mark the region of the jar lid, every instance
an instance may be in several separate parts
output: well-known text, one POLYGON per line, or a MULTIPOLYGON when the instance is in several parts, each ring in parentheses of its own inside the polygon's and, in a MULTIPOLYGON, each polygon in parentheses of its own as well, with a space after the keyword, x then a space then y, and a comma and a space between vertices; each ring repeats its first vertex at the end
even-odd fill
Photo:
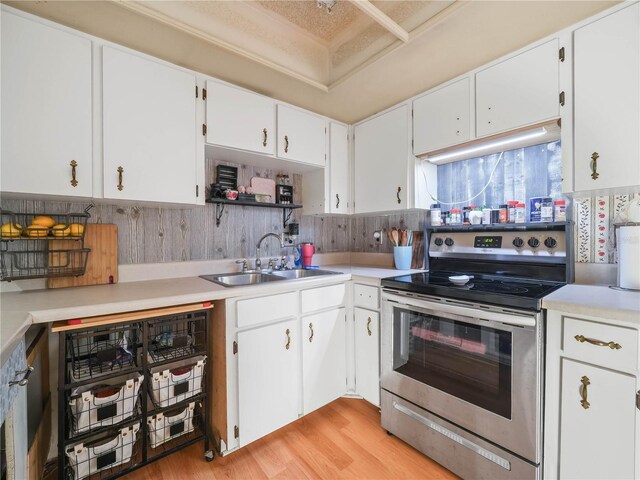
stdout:
POLYGON ((509 206, 506 204, 501 205, 500 206, 499 205, 500 209, 506 208, 509 206))
POLYGON ((440 204, 433 204, 429 207, 432 209, 440 208, 440 204))
POLYGON ((462 211, 459 209, 453 209, 452 208, 451 213, 459 213, 462 211))
POLYGON ((520 207, 525 207, 525 204, 523 203, 519 203, 515 206, 520 207))
POLYGON ((507 202, 508 206, 514 206, 518 205, 519 202, 514 200, 507 202))
POLYGON ((556 205, 565 205, 566 203, 566 201, 564 200, 557 200, 553 203, 556 205))

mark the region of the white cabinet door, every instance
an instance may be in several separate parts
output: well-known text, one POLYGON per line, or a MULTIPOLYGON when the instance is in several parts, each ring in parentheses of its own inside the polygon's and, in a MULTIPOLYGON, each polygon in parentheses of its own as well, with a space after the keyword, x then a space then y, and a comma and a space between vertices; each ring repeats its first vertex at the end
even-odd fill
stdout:
POLYGON ((238 384, 239 406, 239 446, 244 446, 266 435, 298 418, 300 388, 299 381, 299 339, 296 319, 264 327, 238 333, 238 384))
POLYGON ((379 354, 379 313, 360 308, 355 308, 355 365, 356 393, 374 405, 379 406, 380 402, 379 354))
POLYGON ((195 75, 160 63, 109 47, 103 47, 103 102, 104 198, 196 204, 196 142, 195 75))
POLYGON ((636 3, 576 30, 574 36, 574 190, 579 191, 640 185, 640 4, 636 3))
POLYGON ((323 406, 338 398, 346 393, 346 324, 345 309, 341 308, 302 318, 303 366, 303 410, 305 414, 323 406))
POLYGON ((514 129, 552 119, 559 116, 559 44, 556 38, 476 73, 476 134, 480 137, 514 129))
POLYGON ((407 191, 409 150, 408 145, 408 105, 403 105, 355 126, 354 136, 355 162, 354 166, 355 204, 355 213, 361 213, 398 210, 410 208, 407 191))
POLYGON ((1 191, 40 194, 92 197, 92 175, 91 40, 33 21, 3 10, 1 17, 1 55, 2 59, 1 78, 2 91, 1 96, 1 191), (74 183, 72 162, 76 163, 74 183))
POLYGON ((559 479, 635 479, 635 460, 639 450, 636 441, 637 412, 635 402, 636 380, 633 376, 563 358, 562 365, 560 459, 559 479), (583 407, 583 400, 588 401, 588 408, 583 407))
POLYGON ((470 118, 470 78, 467 77, 431 92, 413 101, 413 129, 414 151, 416 155, 432 152, 439 149, 468 141, 471 137, 470 118))
POLYGON ((274 155, 276 150, 275 105, 274 100, 240 88, 212 81, 206 81, 206 88, 207 92, 206 105, 207 132, 206 137, 207 143, 265 154, 274 155))
POLYGON ((329 158, 330 164, 330 195, 328 200, 329 204, 328 213, 338 213, 345 214, 349 213, 349 155, 348 126, 334 122, 330 122, 329 127, 330 137, 330 154, 329 158))
POLYGON ((326 144, 326 122, 322 117, 280 104, 277 107, 277 117, 278 139, 277 153, 278 157, 319 166, 325 166, 326 144))

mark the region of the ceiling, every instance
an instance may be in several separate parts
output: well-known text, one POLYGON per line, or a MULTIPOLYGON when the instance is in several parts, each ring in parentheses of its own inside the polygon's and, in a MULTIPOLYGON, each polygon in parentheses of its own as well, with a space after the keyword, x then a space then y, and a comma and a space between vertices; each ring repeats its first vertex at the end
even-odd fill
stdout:
POLYGON ((546 0, 370 1, 339 0, 330 16, 310 0, 198 1, 44 0, 34 1, 0 0, 9 5, 104 39, 348 123, 353 123, 571 25, 614 5, 618 0, 546 0), (372 6, 384 14, 374 20, 372 6), (398 28, 407 34, 404 41, 398 28))
POLYGON ((387 1, 337 0, 329 14, 326 8, 319 8, 317 0, 239 0, 235 1, 151 0, 130 0, 119 2, 122 6, 188 32, 304 82, 322 91, 327 92, 375 59, 415 39, 426 24, 454 4, 457 0, 387 1))

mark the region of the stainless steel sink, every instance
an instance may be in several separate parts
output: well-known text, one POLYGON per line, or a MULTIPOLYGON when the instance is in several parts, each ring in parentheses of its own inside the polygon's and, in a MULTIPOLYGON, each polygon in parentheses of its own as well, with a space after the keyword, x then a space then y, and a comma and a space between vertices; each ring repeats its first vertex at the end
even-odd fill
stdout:
POLYGON ((226 287, 236 286, 251 285, 259 284, 268 282, 286 280, 284 278, 267 273, 257 272, 247 273, 249 272, 240 272, 236 273, 228 273, 216 275, 203 275, 202 278, 226 287))
POLYGON ((228 287, 259 284, 269 282, 313 277, 337 274, 340 272, 321 270, 310 270, 299 269, 293 270, 251 272, 246 272, 226 273, 214 275, 202 275, 201 278, 223 286, 228 287))
POLYGON ((294 270, 287 270, 275 271, 271 272, 272 275, 287 279, 295 279, 313 277, 319 276, 339 274, 339 272, 336 272, 324 270, 313 270, 298 269, 294 270))

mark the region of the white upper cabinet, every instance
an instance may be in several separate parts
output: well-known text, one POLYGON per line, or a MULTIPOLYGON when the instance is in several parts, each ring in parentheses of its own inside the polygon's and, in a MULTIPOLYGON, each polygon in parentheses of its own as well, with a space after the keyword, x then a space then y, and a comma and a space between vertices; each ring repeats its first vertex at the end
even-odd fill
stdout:
POLYGON ((348 126, 334 122, 330 122, 329 126, 330 142, 330 147, 329 162, 330 178, 329 213, 334 213, 345 214, 349 213, 349 153, 348 126))
POLYGON ((579 191, 640 185, 640 4, 636 3, 578 29, 574 33, 574 190, 579 191))
POLYGON ((355 156, 354 161, 355 213, 362 213, 397 210, 410 208, 408 192, 409 128, 408 105, 405 104, 356 125, 354 132, 354 146, 355 156))
POLYGON ((278 133, 277 154, 279 158, 320 166, 325 166, 326 150, 326 123, 325 119, 314 114, 284 105, 278 103, 277 110, 277 125, 278 133))
POLYGON ((171 66, 109 47, 103 47, 103 107, 104 161, 104 198, 192 204, 196 204, 196 140, 195 75, 171 66))
POLYGON ((418 98, 413 101, 413 126, 414 154, 418 155, 438 150, 450 146, 465 142, 471 139, 470 113, 471 105, 470 78, 466 77, 430 92, 418 98))
POLYGON ((559 43, 556 38, 478 72, 475 76, 476 88, 476 135, 481 137, 511 130, 553 119, 559 116, 559 43))
POLYGON ((233 86, 213 81, 206 81, 207 94, 206 101, 206 123, 207 127, 206 142, 211 144, 245 150, 270 155, 276 155, 275 103, 273 99, 233 86))
POLYGON ((92 197, 92 87, 92 48, 90 40, 12 13, 2 9, 1 36, 1 103, 1 191, 21 193, 92 197))

